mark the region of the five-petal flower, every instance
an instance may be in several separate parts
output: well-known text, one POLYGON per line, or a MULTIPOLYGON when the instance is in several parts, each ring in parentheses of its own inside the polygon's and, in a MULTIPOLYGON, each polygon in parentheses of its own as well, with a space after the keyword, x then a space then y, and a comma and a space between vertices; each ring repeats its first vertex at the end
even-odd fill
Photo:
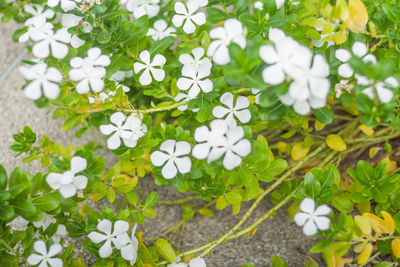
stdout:
POLYGON ((128 0, 126 6, 127 6, 127 10, 133 12, 134 17, 137 19, 145 15, 148 15, 149 19, 154 17, 159 13, 160 9, 160 8, 159 4, 160 0, 128 0))
MULTIPOLYGON (((137 259, 138 246, 139 244, 137 239, 135 235, 137 226, 137 224, 135 224, 132 229, 131 232, 131 237, 129 240, 120 250, 122 258, 129 261, 131 265, 134 265, 137 259)), ((121 236, 120 236, 116 238, 121 238, 121 236)), ((126 241, 124 241, 119 242, 122 243, 126 241)))
POLYGON ((212 64, 209 58, 205 57, 205 52, 203 48, 199 47, 192 50, 192 52, 193 56, 189 54, 183 54, 179 56, 179 61, 183 64, 182 73, 183 75, 188 74, 190 74, 196 72, 200 70, 205 73, 208 73, 207 76, 211 73, 212 64))
POLYGON ((56 68, 52 67, 48 67, 46 63, 40 62, 31 66, 28 65, 19 67, 20 72, 30 83, 25 87, 24 91, 26 96, 30 99, 35 100, 39 99, 42 95, 42 92, 48 99, 55 99, 58 97, 60 90, 58 83, 62 81, 63 78, 61 74, 56 68))
POLYGON ((325 230, 329 229, 330 225, 330 219, 326 216, 331 212, 331 208, 326 205, 321 205, 316 208, 316 204, 314 200, 310 198, 306 198, 300 203, 300 208, 301 212, 297 213, 294 218, 295 221, 298 226, 303 226, 303 231, 305 235, 310 236, 316 234, 318 230, 325 230))
POLYGON ((109 56, 103 55, 101 53, 101 49, 96 47, 87 50, 87 56, 83 59, 79 57, 75 57, 70 61, 71 69, 69 72, 70 79, 78 82, 76 89, 79 94, 83 94, 87 93, 91 90, 95 92, 99 92, 103 90, 104 86, 104 79, 106 75, 105 67, 111 64, 109 56))
POLYGON ((125 221, 117 220, 114 224, 114 228, 112 222, 106 219, 104 219, 97 224, 97 228, 101 233, 93 231, 94 232, 90 232, 88 236, 91 241, 97 244, 105 241, 99 250, 100 257, 105 258, 109 257, 112 253, 112 243, 118 249, 120 249, 129 242, 130 239, 127 233, 129 227, 129 223, 125 221))
POLYGON ((184 174, 190 172, 192 163, 189 157, 187 155, 191 152, 191 147, 189 143, 185 141, 177 141, 169 139, 160 144, 160 151, 154 151, 151 155, 151 160, 152 164, 158 167, 163 165, 161 172, 164 178, 171 179, 175 177, 178 173, 184 174))
POLYGON ((236 101, 234 106, 234 97, 232 93, 227 92, 222 95, 220 99, 221 103, 227 107, 221 106, 215 106, 212 112, 216 118, 222 118, 226 116, 225 120, 228 125, 233 126, 237 125, 236 121, 234 117, 238 118, 240 122, 245 123, 249 122, 251 118, 251 112, 247 109, 249 106, 249 100, 244 96, 239 96, 236 101))
POLYGON ((30 38, 34 41, 32 52, 36 57, 41 58, 47 58, 50 54, 50 50, 53 57, 57 59, 62 59, 67 56, 69 50, 67 45, 71 40, 71 35, 66 28, 62 28, 54 32, 53 29, 53 25, 49 23, 45 23, 42 27, 38 28, 33 28, 30 38))
POLYGON ((187 3, 187 9, 182 2, 176 2, 174 8, 176 13, 173 18, 172 21, 175 27, 181 27, 183 23, 183 29, 185 33, 190 34, 196 31, 196 24, 200 26, 206 23, 206 18, 204 12, 199 12, 194 14, 200 7, 204 7, 208 4, 208 0, 189 0, 187 3))
POLYGON ((198 144, 195 145, 192 152, 193 156, 198 159, 207 159, 208 164, 209 163, 219 159, 224 155, 223 164, 224 168, 228 170, 232 170, 240 165, 243 157, 247 156, 251 151, 251 144, 249 140, 243 139, 244 135, 244 129, 240 126, 229 126, 224 120, 216 119, 210 123, 210 129, 206 126, 199 127, 195 130, 194 137, 198 144))
POLYGON ((63 173, 62 174, 58 173, 49 173, 46 179, 47 182, 51 188, 56 190, 58 189, 63 197, 67 198, 71 197, 75 195, 77 190, 78 189, 82 190, 86 188, 88 180, 87 176, 77 174, 81 172, 86 169, 87 165, 87 160, 78 156, 76 156, 71 159, 71 166, 70 170, 63 173))
POLYGON ((54 267, 62 267, 63 263, 61 259, 59 258, 55 258, 54 256, 61 252, 62 248, 60 244, 55 244, 51 245, 48 251, 45 242, 41 240, 39 240, 34 242, 33 246, 34 250, 39 254, 34 253, 30 255, 27 259, 27 262, 31 265, 35 265, 39 264, 40 267, 45 267, 49 266, 54 267))
POLYGON ((176 31, 175 28, 171 27, 168 27, 168 25, 166 21, 162 20, 158 20, 153 24, 153 28, 150 28, 147 33, 147 36, 150 36, 156 41, 163 39, 170 36, 175 36, 172 33, 176 31))
POLYGON ((47 5, 51 7, 56 7, 61 1, 61 8, 66 12, 74 9, 77 8, 77 4, 82 2, 82 0, 48 0, 47 3, 47 5))
POLYGON ((160 54, 156 54, 153 59, 153 61, 150 61, 150 54, 148 50, 145 50, 140 53, 139 57, 140 59, 143 63, 138 62, 134 63, 134 71, 136 74, 144 70, 141 75, 139 79, 140 84, 145 86, 150 84, 152 81, 152 75, 156 81, 162 81, 165 77, 165 72, 162 68, 166 61, 165 57, 160 54))
POLYGON ((207 55, 211 57, 215 63, 219 65, 223 65, 228 64, 231 60, 228 48, 229 44, 233 42, 239 45, 243 50, 246 46, 247 41, 243 33, 243 29, 242 25, 240 21, 236 19, 229 19, 224 22, 224 27, 219 27, 212 29, 209 33, 210 38, 214 39, 209 46, 207 51, 207 55))
POLYGON ((107 145, 109 149, 118 149, 121 145, 121 138, 126 146, 132 148, 136 146, 138 139, 144 136, 147 131, 147 127, 142 122, 135 114, 131 114, 128 118, 121 112, 116 112, 110 116, 110 121, 114 124, 101 125, 100 130, 104 135, 108 135, 112 134, 107 141, 107 145))

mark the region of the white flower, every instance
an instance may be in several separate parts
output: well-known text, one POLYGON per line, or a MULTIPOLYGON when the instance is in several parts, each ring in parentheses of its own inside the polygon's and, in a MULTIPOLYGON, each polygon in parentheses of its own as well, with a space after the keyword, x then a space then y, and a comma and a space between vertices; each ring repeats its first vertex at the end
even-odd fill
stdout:
POLYGON ((265 62, 270 65, 264 69, 262 75, 264 80, 267 84, 276 85, 284 82, 286 74, 289 68, 295 65, 302 66, 303 62, 307 60, 312 56, 310 51, 306 47, 301 46, 295 41, 291 38, 286 36, 283 31, 279 29, 271 28, 269 34, 269 39, 274 42, 275 45, 265 45, 260 47, 259 54, 260 58, 265 62))
POLYGON ((91 90, 95 92, 99 92, 103 90, 104 86, 104 79, 106 75, 106 71, 104 67, 108 66, 111 62, 109 56, 103 55, 101 53, 101 49, 96 47, 90 48, 87 52, 88 56, 83 59, 79 57, 75 57, 70 61, 71 69, 69 73, 71 80, 80 82, 76 85, 76 89, 79 94, 83 94, 87 93, 91 90))
POLYGON ((33 28, 32 32, 30 36, 34 42, 33 46, 32 51, 35 56, 39 58, 46 58, 50 55, 50 51, 53 56, 57 59, 63 59, 68 53, 68 48, 67 44, 71 42, 71 35, 66 28, 62 28, 58 30, 54 33, 52 24, 46 23, 43 27, 39 28, 33 28))
POLYGON ((184 263, 176 263, 168 264, 167 267, 188 267, 186 266, 193 267, 206 267, 205 259, 197 257, 195 258, 194 258, 189 261, 189 265, 188 265, 184 263))
MULTIPOLYGON (((325 38, 332 36, 335 34, 335 31, 331 30, 333 31, 330 33, 323 34, 322 32, 324 32, 324 27, 322 26, 316 26, 315 29, 321 33, 320 35, 320 39, 318 40, 311 40, 311 42, 314 46, 319 48, 323 46, 326 43, 325 38)), ((316 20, 321 22, 321 25, 323 25, 331 22, 326 22, 324 19, 320 18, 316 20)), ((334 43, 333 41, 329 41, 327 44, 327 48, 333 45, 334 45, 334 43)), ((337 25, 334 23, 332 23, 333 29, 336 28, 337 25)))
MULTIPOLYGON (((189 95, 182 93, 178 93, 174 98, 175 101, 177 102, 184 101, 188 101, 192 99, 189 95)), ((183 111, 187 110, 188 105, 186 104, 187 105, 182 105, 177 108, 178 110, 183 111)), ((191 110, 194 112, 198 112, 200 110, 197 108, 191 110)))
MULTIPOLYGON (((77 16, 73 14, 63 14, 62 19, 62 25, 67 28, 73 27, 77 26, 81 22, 83 17, 77 16)), ((76 34, 73 34, 70 42, 72 47, 74 48, 78 48, 85 44, 85 41, 79 38, 78 38, 76 34)))
POLYGON ((21 216, 17 216, 17 217, 12 220, 12 221, 7 224, 13 229, 11 230, 24 231, 26 230, 29 223, 30 222, 26 220, 21 216))
POLYGON ((168 27, 168 23, 163 20, 157 20, 153 25, 154 28, 150 28, 148 31, 147 36, 151 36, 154 41, 155 39, 155 41, 163 39, 170 36, 174 36, 175 35, 171 33, 176 31, 175 28, 171 27, 168 27))
POLYGON ((183 54, 179 56, 179 61, 183 64, 182 73, 183 75, 190 74, 191 74, 197 71, 201 70, 205 73, 208 73, 207 76, 211 73, 212 64, 209 58, 205 57, 205 53, 204 48, 200 47, 192 50, 192 52, 193 56, 189 54, 183 54))
POLYGON ((58 83, 62 81, 63 78, 61 73, 57 69, 53 67, 48 67, 46 63, 40 62, 34 65, 26 65, 19 68, 20 73, 24 76, 24 78, 31 82, 25 87, 24 91, 26 96, 30 99, 37 100, 42 96, 42 92, 48 99, 56 99, 60 93, 60 89, 58 83))
POLYGON ((236 19, 229 19, 224 22, 224 27, 219 27, 212 29, 209 33, 210 38, 214 39, 208 48, 207 53, 208 56, 212 57, 213 61, 219 65, 223 65, 228 64, 231 60, 228 48, 229 44, 233 42, 239 45, 243 50, 246 46, 246 39, 243 34, 243 29, 242 25, 240 21, 236 19))
POLYGON ((198 144, 194 146, 192 153, 193 156, 198 159, 207 159, 208 164, 209 163, 219 159, 224 155, 223 164, 224 168, 228 170, 232 170, 240 165, 243 157, 247 156, 251 151, 251 144, 249 140, 243 139, 244 135, 244 129, 240 126, 228 126, 224 120, 216 119, 210 123, 210 129, 206 126, 199 127, 195 130, 194 137, 198 144))
POLYGON ((61 1, 61 8, 66 12, 74 9, 77 7, 77 3, 81 3, 82 1, 83 0, 48 0, 47 3, 48 6, 52 7, 56 7, 60 2, 61 1))
POLYGON ((374 99, 376 94, 379 99, 382 103, 388 103, 393 99, 394 95, 393 91, 388 88, 395 88, 399 87, 399 82, 393 77, 389 77, 382 82, 374 83, 374 81, 367 78, 363 76, 359 75, 356 74, 357 83, 358 85, 367 86, 367 88, 363 89, 362 92, 372 99, 374 99))
POLYGON ((131 114, 128 118, 121 112, 117 112, 111 115, 110 120, 113 124, 103 125, 100 126, 100 130, 104 135, 108 135, 112 134, 107 141, 107 145, 109 149, 118 149, 121 145, 121 138, 126 146, 132 148, 136 146, 138 139, 144 136, 147 131, 147 127, 142 122, 135 114, 131 114))
POLYGON ((154 151, 151 155, 151 160, 152 164, 158 167, 163 166, 161 172, 164 178, 171 179, 175 177, 179 173, 177 172, 184 174, 190 172, 192 163, 189 157, 184 155, 190 154, 191 148, 190 143, 183 141, 177 141, 170 139, 168 139, 161 144, 160 149, 162 151, 154 151))
POLYGON ((57 228, 57 229, 56 233, 52 236, 53 241, 58 244, 60 243, 61 239, 65 237, 67 235, 67 231, 66 228, 63 224, 59 224, 57 228))
MULTIPOLYGON (((354 71, 348 62, 351 58, 352 54, 345 49, 339 49, 335 51, 335 57, 344 64, 340 65, 338 69, 338 75, 344 78, 349 78, 353 76, 354 72, 354 71)), ((352 51, 354 55, 362 59, 365 63, 370 62, 374 64, 376 63, 376 58, 375 56, 371 54, 367 54, 368 50, 367 46, 363 43, 359 42, 355 42, 352 47, 352 51)))
POLYGON ((297 213, 294 218, 295 221, 298 226, 303 226, 303 233, 308 236, 311 236, 317 233, 318 229, 323 231, 329 229, 330 225, 330 219, 323 215, 328 215, 331 211, 330 207, 326 205, 322 205, 316 208, 314 200, 310 198, 306 198, 300 203, 300 208, 301 212, 297 213))
POLYGON ((132 229, 131 232, 131 237, 127 243, 120 249, 122 258, 129 261, 131 265, 134 265, 137 259, 138 243, 138 241, 135 235, 137 224, 135 224, 132 229))
POLYGON ((203 12, 199 12, 194 14, 200 7, 204 7, 208 4, 208 0, 187 0, 187 9, 182 2, 176 2, 174 8, 176 13, 172 19, 172 21, 175 27, 181 27, 183 23, 183 31, 188 34, 194 33, 196 29, 196 24, 200 26, 206 23, 206 17, 203 12))
POLYGON ((184 77, 179 78, 177 82, 177 87, 181 90, 185 91, 189 90, 187 95, 191 98, 195 98, 202 90, 205 93, 210 93, 213 89, 213 84, 211 80, 209 79, 204 79, 210 74, 210 70, 211 69, 207 70, 204 68, 202 68, 197 71, 194 70, 183 73, 184 77))
POLYGON ((289 106, 293 105, 293 108, 298 114, 305 115, 310 111, 310 107, 316 109, 324 107, 326 105, 326 101, 330 88, 330 82, 328 78, 330 72, 329 65, 322 55, 316 54, 311 67, 311 57, 308 61, 306 57, 303 62, 307 66, 301 67, 293 66, 287 70, 289 75, 295 79, 291 84, 286 94, 279 97, 281 101, 285 105, 289 106))
MULTIPOLYGON (((110 78, 110 80, 114 81, 117 89, 121 87, 122 87, 123 93, 126 93, 130 91, 130 88, 120 83, 121 82, 126 78, 134 76, 133 75, 133 71, 117 71, 117 72, 113 74, 110 78)), ((99 94, 95 94, 91 96, 88 96, 88 100, 91 104, 97 101, 101 102, 105 102, 106 100, 111 98, 115 95, 117 91, 105 90, 107 91, 100 92, 99 94)))
POLYGON ((145 85, 143 86, 149 85, 152 81, 152 75, 156 81, 162 81, 165 77, 165 72, 162 68, 166 61, 165 57, 160 54, 156 54, 152 62, 150 62, 150 54, 148 50, 145 50, 140 53, 139 57, 142 62, 144 62, 144 64, 139 62, 134 63, 134 71, 136 74, 143 70, 144 69, 139 79, 140 84, 145 85))
POLYGON ((39 264, 40 267, 45 267, 49 266, 54 267, 62 267, 63 263, 61 259, 59 258, 54 258, 55 255, 61 252, 62 248, 60 244, 54 244, 50 246, 49 251, 47 251, 47 248, 45 242, 41 240, 37 240, 33 245, 34 249, 38 254, 32 254, 27 258, 27 262, 31 265, 35 265, 39 264))
POLYGON ((227 107, 219 106, 215 106, 212 112, 216 118, 222 118, 226 116, 225 121, 228 125, 235 126, 237 125, 236 121, 234 117, 236 117, 240 122, 245 123, 249 122, 251 118, 251 114, 247 107, 249 107, 249 100, 244 96, 239 96, 236 101, 236 103, 234 106, 234 97, 232 93, 226 91, 220 98, 221 103, 227 107))
POLYGON ((25 25, 27 26, 31 25, 38 26, 36 27, 41 26, 46 23, 46 20, 54 17, 54 11, 50 9, 44 9, 44 6, 40 5, 37 5, 28 4, 24 5, 24 11, 34 16, 30 18, 25 21, 25 25))
POLYGON ((44 218, 40 221, 33 222, 33 225, 37 228, 42 228, 44 232, 51 224, 52 224, 57 222, 52 215, 45 214, 44 218))
POLYGON ((284 5, 285 1, 286 0, 275 0, 277 8, 278 9, 279 9, 284 5))
POLYGON ((263 3, 260 1, 258 1, 254 3, 254 8, 262 11, 264 7, 263 3))
POLYGON ((108 220, 104 219, 97 224, 97 229, 103 233, 93 232, 89 233, 88 238, 93 242, 97 244, 103 241, 105 241, 101 248, 99 249, 99 253, 100 257, 105 258, 109 257, 112 253, 112 243, 117 249, 121 249, 124 245, 128 243, 130 239, 127 233, 129 227, 129 223, 121 220, 117 220, 114 224, 114 229, 112 233, 112 222, 108 220))
POLYGON ((158 4, 160 0, 128 0, 127 3, 127 9, 132 12, 133 12, 134 17, 137 19, 145 15, 148 15, 149 19, 154 17, 159 13, 160 7, 158 4))
POLYGON ((87 165, 87 160, 78 156, 76 156, 71 159, 71 166, 70 170, 63 173, 62 174, 58 173, 49 173, 46 179, 47 182, 52 189, 59 190, 61 194, 64 198, 68 198, 74 196, 78 189, 82 190, 86 188, 88 180, 87 176, 81 175, 76 175, 86 169, 87 165))

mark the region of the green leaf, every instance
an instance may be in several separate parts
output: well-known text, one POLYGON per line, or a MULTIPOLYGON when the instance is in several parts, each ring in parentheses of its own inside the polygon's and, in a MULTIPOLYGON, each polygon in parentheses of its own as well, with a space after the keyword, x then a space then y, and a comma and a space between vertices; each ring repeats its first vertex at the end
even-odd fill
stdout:
POLYGON ((271 175, 276 176, 281 174, 287 167, 287 163, 285 160, 281 159, 277 159, 270 163, 272 164, 267 168, 266 172, 269 172, 271 175))
POLYGON ((7 172, 5 168, 0 164, 0 189, 5 189, 7 184, 7 172))
POLYGON ((0 219, 6 221, 10 220, 14 215, 15 214, 14 210, 11 206, 1 205, 0 206, 0 219))
POLYGON ((38 197, 32 200, 32 203, 38 208, 43 211, 47 212, 55 209, 59 207, 59 201, 56 197, 56 196, 49 194, 38 197))
POLYGON ((237 203, 241 202, 242 198, 241 195, 235 192, 229 192, 225 194, 225 197, 228 203, 231 204, 237 203))
POLYGON ((175 38, 170 36, 171 37, 167 37, 155 42, 151 47, 150 49, 150 53, 153 57, 154 56, 161 53, 168 48, 172 46, 175 42, 175 38))
POLYGON ((156 248, 159 254, 166 260, 170 263, 174 262, 176 258, 176 256, 174 250, 167 240, 163 239, 158 239, 156 242, 156 248))
POLYGON ((275 267, 287 267, 287 263, 282 260, 279 256, 274 255, 272 258, 272 266, 275 267))
POLYGON ((145 201, 144 208, 144 209, 150 207, 154 206, 157 203, 158 195, 156 192, 151 192, 147 197, 145 201))
POLYGON ((334 198, 333 196, 332 202, 335 208, 342 212, 346 212, 344 213, 351 212, 353 209, 353 205, 352 203, 347 197, 343 196, 335 196, 334 198))
POLYGON ((116 194, 113 188, 111 186, 109 189, 108 187, 107 194, 107 198, 110 203, 114 203, 114 202, 116 198, 116 194))
POLYGON ((317 109, 313 109, 314 116, 315 116, 317 120, 324 124, 329 124, 333 121, 334 117, 334 112, 326 107, 323 108, 317 109))
POLYGON ((11 202, 15 209, 16 213, 26 218, 29 217, 31 217, 35 215, 37 211, 36 207, 30 202, 26 200, 22 199, 16 199, 18 200, 14 200, 11 202))

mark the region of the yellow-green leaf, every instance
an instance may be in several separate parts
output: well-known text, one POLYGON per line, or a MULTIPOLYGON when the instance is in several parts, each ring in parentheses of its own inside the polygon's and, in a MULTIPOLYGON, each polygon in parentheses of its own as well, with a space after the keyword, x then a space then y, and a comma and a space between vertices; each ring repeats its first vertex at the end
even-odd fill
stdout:
POLYGON ((327 136, 326 141, 327 145, 332 149, 336 151, 343 151, 347 149, 347 146, 343 139, 338 135, 334 134, 330 134, 332 135, 327 136))
POLYGON ((368 13, 366 8, 364 4, 361 0, 349 0, 348 6, 349 8, 349 16, 347 20, 346 19, 347 27, 347 28, 353 31, 358 32, 363 32, 366 30, 366 26, 368 22, 368 13))
POLYGON ((167 240, 163 239, 158 239, 156 242, 156 248, 159 254, 166 260, 170 263, 174 262, 176 258, 176 256, 174 250, 167 240))
POLYGON ((368 219, 364 218, 366 217, 359 216, 355 216, 354 219, 355 224, 360 228, 363 234, 364 235, 369 237, 371 234, 372 229, 369 223, 368 219))
POLYGON ((294 160, 300 160, 304 158, 308 153, 310 149, 310 147, 303 147, 303 143, 298 143, 292 147, 291 154, 291 158, 294 160))

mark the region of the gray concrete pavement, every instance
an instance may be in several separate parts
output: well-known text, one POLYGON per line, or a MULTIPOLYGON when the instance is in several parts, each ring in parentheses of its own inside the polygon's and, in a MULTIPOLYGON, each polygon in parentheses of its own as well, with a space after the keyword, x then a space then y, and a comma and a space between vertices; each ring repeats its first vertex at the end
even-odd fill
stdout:
MULTIPOLYGON (((217 248, 212 252, 212 256, 206 258, 209 267, 239 267, 249 261, 259 266, 270 266, 270 260, 273 255, 278 255, 287 260, 290 266, 302 266, 307 258, 298 252, 297 247, 307 251, 315 241, 307 238, 301 233, 301 229, 288 219, 286 208, 282 208, 277 213, 274 219, 265 221, 251 238, 245 235, 237 239, 228 241, 217 248)), ((67 145, 83 144, 93 138, 87 133, 80 139, 76 138, 73 131, 67 132, 61 131, 62 119, 52 120, 52 114, 46 110, 35 107, 34 103, 26 98, 21 88, 25 82, 15 68, 4 80, 0 85, 0 163, 10 170, 17 166, 31 172, 42 171, 38 163, 26 164, 21 163, 20 158, 14 158, 14 154, 9 148, 13 140, 12 134, 23 129, 24 125, 29 125, 39 136, 46 135, 55 141, 67 145)), ((239 221, 243 212, 249 205, 245 204, 238 215, 232 216, 230 208, 216 212, 216 216, 212 218, 197 216, 186 224, 185 234, 182 241, 182 250, 190 249, 205 244, 208 235, 213 240, 228 230, 239 221)), ((14 60, 24 51, 24 45, 16 44, 11 41, 11 35, 17 27, 13 24, 0 24, 0 63, 0 76, 5 73, 14 60)), ((144 237, 152 237, 165 230, 179 221, 181 216, 180 207, 160 206, 156 208, 159 217, 146 221, 146 226, 140 228, 145 232, 144 237)), ((159 199, 165 200, 167 199, 182 198, 181 194, 171 187, 156 187, 150 177, 142 178, 144 191, 149 192, 156 189, 159 193, 159 199)), ((253 221, 264 214, 273 205, 268 201, 264 201, 254 213, 253 221)), ((106 157, 106 161, 111 164, 114 159, 105 149, 99 152, 106 157)))

